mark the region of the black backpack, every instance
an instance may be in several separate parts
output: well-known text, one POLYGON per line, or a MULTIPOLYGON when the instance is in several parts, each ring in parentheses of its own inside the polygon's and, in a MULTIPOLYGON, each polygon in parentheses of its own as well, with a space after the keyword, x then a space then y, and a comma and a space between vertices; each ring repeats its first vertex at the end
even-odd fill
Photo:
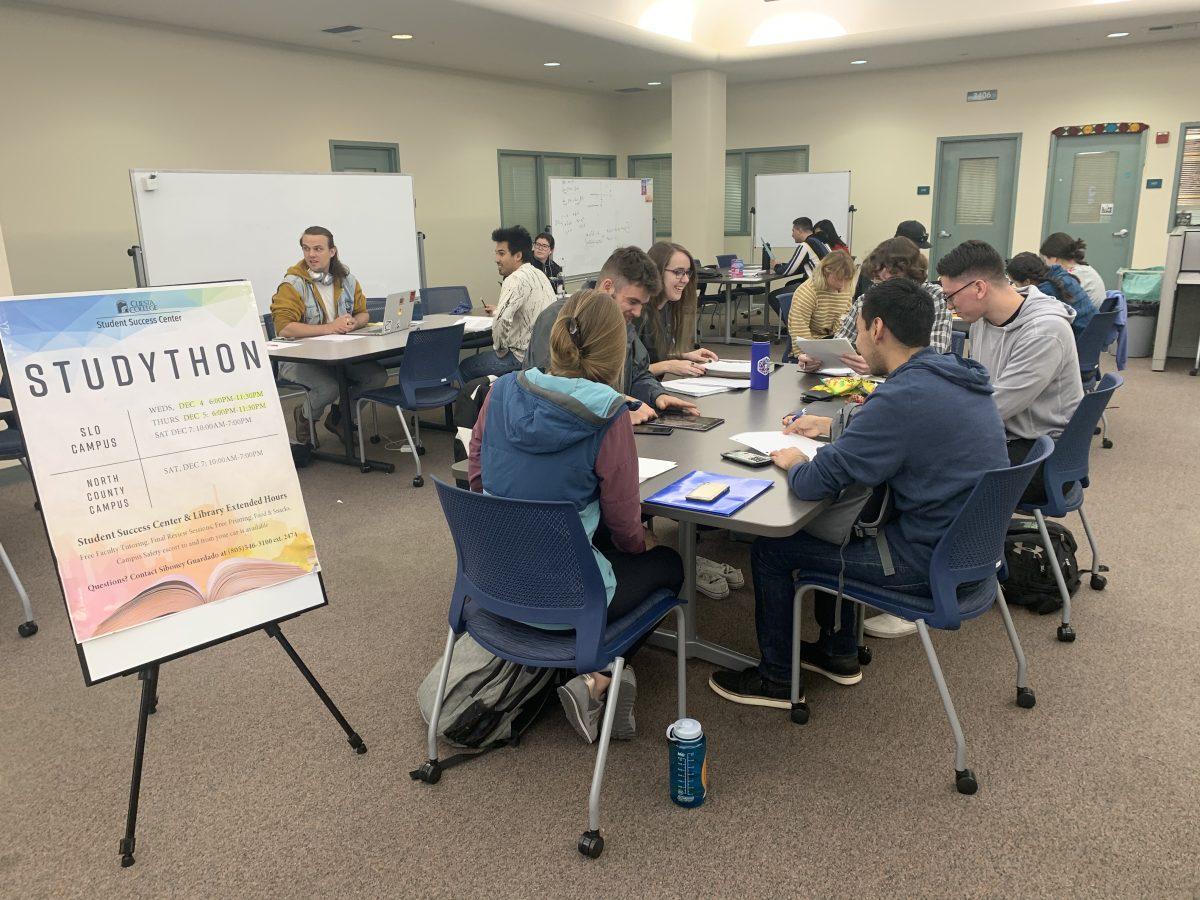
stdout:
MULTIPOLYGON (((1048 614, 1061 609, 1062 600, 1049 559, 1042 542, 1036 521, 1032 519, 1012 518, 1005 538, 1004 555, 1009 576, 1003 585, 1005 597, 1010 605, 1024 606, 1040 614, 1048 614)), ((1046 527, 1069 594, 1073 597, 1079 589, 1081 582, 1076 556, 1077 544, 1071 531, 1056 521, 1047 521, 1046 527)))

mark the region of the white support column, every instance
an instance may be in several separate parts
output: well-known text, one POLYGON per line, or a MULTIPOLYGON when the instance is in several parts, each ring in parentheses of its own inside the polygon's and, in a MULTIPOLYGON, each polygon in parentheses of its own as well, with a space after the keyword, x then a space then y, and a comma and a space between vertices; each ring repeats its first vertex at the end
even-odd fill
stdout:
POLYGON ((686 247, 701 263, 712 264, 717 254, 724 252, 724 177, 726 142, 726 74, 716 71, 703 70, 673 75, 671 83, 672 111, 672 239, 686 247))

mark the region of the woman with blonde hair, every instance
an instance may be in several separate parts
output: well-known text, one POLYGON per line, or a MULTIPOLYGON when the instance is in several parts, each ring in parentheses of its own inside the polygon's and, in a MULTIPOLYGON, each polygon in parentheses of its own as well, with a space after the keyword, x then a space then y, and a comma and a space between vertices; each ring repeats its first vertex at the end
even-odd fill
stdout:
POLYGON ((718 360, 717 354, 709 349, 695 347, 697 312, 697 278, 694 260, 690 253, 679 244, 661 241, 655 243, 647 254, 659 270, 662 288, 644 307, 639 326, 639 336, 651 357, 650 372, 660 379, 667 374, 686 376, 705 374, 704 363, 718 360))
POLYGON ((797 287, 793 295, 787 321, 788 332, 792 339, 823 339, 833 336, 852 303, 850 294, 854 280, 855 268, 852 257, 845 250, 833 250, 820 261, 812 277, 797 287))
MULTIPOLYGON (((673 549, 657 545, 653 535, 641 523, 637 453, 626 398, 614 387, 623 381, 627 336, 625 319, 613 295, 594 290, 580 290, 567 300, 551 329, 549 373, 536 368, 504 375, 495 382, 480 411, 469 446, 470 489, 508 498, 573 502, 589 537, 608 597, 610 620, 627 614, 658 589, 679 590, 683 580, 682 560, 673 549)), ((586 742, 596 741, 610 675, 601 672, 578 675, 558 690, 568 720, 586 742)), ((613 738, 630 740, 635 733, 634 706, 637 685, 631 666, 624 667, 615 714, 613 738)))

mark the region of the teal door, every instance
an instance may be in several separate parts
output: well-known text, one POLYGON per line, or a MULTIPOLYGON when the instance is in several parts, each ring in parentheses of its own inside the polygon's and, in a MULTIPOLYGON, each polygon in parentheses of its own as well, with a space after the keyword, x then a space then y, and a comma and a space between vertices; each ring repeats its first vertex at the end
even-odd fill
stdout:
POLYGON ((1087 242, 1087 262, 1099 271, 1109 289, 1115 288, 1117 268, 1130 266, 1140 191, 1145 136, 1141 133, 1055 138, 1052 149, 1047 211, 1043 236, 1056 232, 1064 232, 1087 242))
POLYGON ((343 141, 330 141, 331 171, 338 172, 362 172, 399 173, 398 145, 385 143, 343 141))
POLYGON ((938 258, 965 240, 984 240, 1006 257, 1010 256, 1012 235, 1019 138, 1015 135, 996 136, 941 138, 938 142, 938 173, 935 186, 934 215, 931 231, 930 270, 934 271, 938 258))

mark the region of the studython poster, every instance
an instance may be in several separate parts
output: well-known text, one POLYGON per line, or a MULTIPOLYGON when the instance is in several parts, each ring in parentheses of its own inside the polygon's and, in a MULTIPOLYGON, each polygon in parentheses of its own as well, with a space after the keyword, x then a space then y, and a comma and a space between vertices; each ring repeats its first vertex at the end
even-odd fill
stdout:
POLYGON ((0 342, 76 641, 87 642, 211 604, 254 603, 254 592, 314 572, 318 564, 251 287, 245 282, 196 286, 0 300, 0 342))

